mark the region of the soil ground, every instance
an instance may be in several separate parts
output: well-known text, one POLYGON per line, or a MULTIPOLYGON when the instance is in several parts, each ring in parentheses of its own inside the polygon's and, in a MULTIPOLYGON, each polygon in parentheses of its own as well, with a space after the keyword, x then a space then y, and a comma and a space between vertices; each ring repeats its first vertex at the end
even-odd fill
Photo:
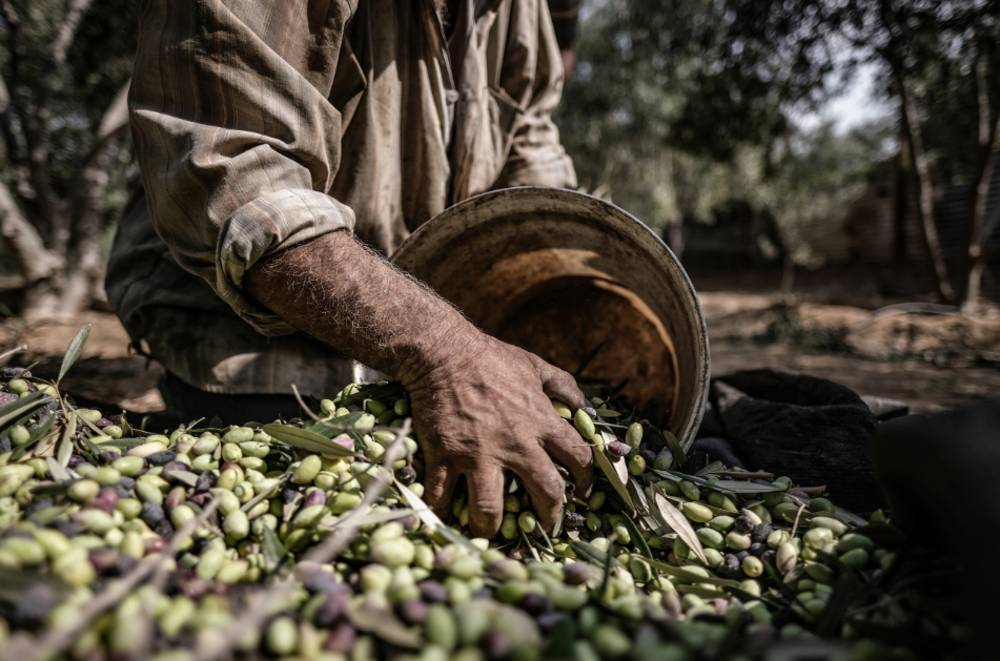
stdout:
MULTIPOLYGON (((1000 395, 1000 312, 972 319, 952 314, 942 314, 937 307, 923 305, 882 308, 798 302, 780 294, 707 288, 700 296, 710 330, 713 374, 760 367, 805 372, 840 382, 863 394, 903 400, 915 411, 932 411, 1000 395)), ((36 375, 55 377, 66 345, 83 322, 94 326, 82 356, 63 383, 66 389, 81 399, 113 405, 138 413, 156 412, 164 407, 155 385, 161 373, 159 366, 129 351, 128 338, 116 318, 107 312, 89 311, 71 322, 47 322, 28 327, 15 318, 0 323, 0 351, 22 344, 28 348, 11 359, 11 364, 33 364, 36 375)))

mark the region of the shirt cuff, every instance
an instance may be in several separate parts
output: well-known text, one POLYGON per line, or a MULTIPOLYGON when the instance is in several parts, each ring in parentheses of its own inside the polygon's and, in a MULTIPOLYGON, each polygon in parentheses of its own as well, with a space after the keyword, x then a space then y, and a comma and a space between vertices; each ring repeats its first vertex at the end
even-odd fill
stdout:
POLYGON ((337 230, 353 231, 355 223, 354 210, 327 195, 310 189, 286 189, 265 194, 237 209, 225 224, 217 242, 215 290, 220 297, 245 321, 263 335, 285 335, 296 330, 271 311, 253 300, 242 287, 245 273, 264 257, 337 230))

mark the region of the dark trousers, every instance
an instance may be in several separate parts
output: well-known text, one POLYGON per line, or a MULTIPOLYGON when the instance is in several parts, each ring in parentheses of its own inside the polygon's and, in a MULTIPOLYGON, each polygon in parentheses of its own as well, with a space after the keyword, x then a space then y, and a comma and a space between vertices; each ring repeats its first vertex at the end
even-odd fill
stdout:
MULTIPOLYGON (((157 384, 166 406, 165 417, 174 424, 187 423, 200 418, 209 423, 216 418, 224 424, 242 424, 248 422, 270 422, 279 418, 286 420, 305 416, 299 403, 292 394, 223 394, 206 392, 188 384, 167 370, 157 384)), ((307 404, 314 411, 318 409, 318 404, 313 398, 303 397, 307 404)))

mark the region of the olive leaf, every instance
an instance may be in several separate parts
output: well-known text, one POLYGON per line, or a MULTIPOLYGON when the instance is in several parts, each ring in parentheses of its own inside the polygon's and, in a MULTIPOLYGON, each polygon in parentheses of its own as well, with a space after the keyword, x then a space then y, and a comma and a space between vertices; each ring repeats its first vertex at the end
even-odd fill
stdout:
MULTIPOLYGON (((579 558, 598 566, 603 567, 608 561, 608 554, 589 543, 581 540, 570 540, 569 544, 579 558)), ((612 555, 611 560, 613 566, 622 566, 612 555)))
POLYGON ((42 573, 35 570, 13 569, 2 567, 0 571, 0 600, 18 603, 29 590, 43 584, 47 589, 51 590, 56 597, 63 598, 69 594, 72 590, 71 586, 55 575, 42 573))
POLYGON ((391 611, 362 604, 356 604, 350 601, 346 614, 352 625, 362 631, 373 633, 378 637, 394 645, 414 649, 419 648, 421 644, 421 639, 416 633, 405 626, 391 611))
POLYGON ((520 535, 535 561, 540 563, 542 561, 537 549, 538 545, 538 542, 521 530, 520 535))
MULTIPOLYGON (((720 587, 733 588, 739 588, 740 584, 738 581, 710 576, 706 577, 682 567, 677 567, 655 559, 650 559, 649 562, 652 567, 672 578, 691 583, 696 583, 715 585, 720 587)), ((716 592, 712 596, 719 596, 716 592)))
POLYGON ((266 525, 262 527, 262 548, 261 548, 267 571, 272 572, 278 567, 281 561, 288 553, 288 551, 278 538, 273 529, 266 525))
MULTIPOLYGON (((370 512, 353 520, 353 524, 362 528, 404 518, 416 513, 414 509, 404 508, 384 511, 370 512)), ((333 521, 319 525, 320 529, 332 529, 337 527, 339 521, 333 521)))
MULTIPOLYGON (((540 535, 542 539, 545 543, 545 550, 553 554, 555 553, 550 537, 540 525, 536 530, 540 535)), ((555 534, 553 532, 553 537, 555 534)))
POLYGON ((196 487, 198 480, 198 475, 193 472, 180 469, 166 469, 161 473, 165 477, 175 479, 185 484, 190 487, 196 487))
POLYGON ((360 404, 367 399, 383 400, 396 399, 404 397, 406 393, 400 384, 396 382, 377 382, 375 383, 361 385, 354 393, 342 396, 338 402, 342 405, 360 404))
POLYGON ((904 545, 907 539, 904 533, 898 528, 892 525, 883 523, 865 523, 851 531, 855 533, 862 534, 872 539, 877 545, 892 548, 897 548, 904 545))
POLYGON ((55 480, 62 482, 67 481, 72 479, 72 477, 64 465, 52 457, 47 457, 46 462, 49 472, 55 480))
POLYGON ((653 512, 660 519, 662 524, 667 526, 676 532, 680 538, 703 563, 707 564, 707 560, 702 546, 692 526, 683 513, 661 494, 653 490, 651 494, 655 506, 653 512))
POLYGON ((614 539, 612 536, 609 546, 608 551, 605 555, 602 579, 598 593, 602 600, 607 598, 612 568, 615 560, 614 555, 614 539))
POLYGON ((640 515, 646 516, 650 514, 650 510, 648 500, 644 491, 638 480, 631 478, 628 483, 629 492, 633 499, 637 510, 640 515))
POLYGON ((681 594, 691 594, 706 599, 715 599, 723 596, 719 591, 701 586, 682 584, 676 586, 677 592, 681 594))
POLYGON ((817 634, 824 637, 830 637, 839 632, 851 606, 858 595, 861 585, 860 581, 852 571, 841 572, 823 611, 818 619, 816 626, 817 634))
POLYGON ((637 550, 646 557, 652 557, 651 551, 640 530, 631 517, 626 516, 622 516, 622 521, 629 533, 631 539, 637 550))
POLYGON ((117 448, 123 450, 127 450, 143 444, 148 441, 145 437, 129 437, 127 438, 122 438, 106 440, 101 443, 101 446, 117 448))
POLYGON ((685 450, 676 436, 669 430, 663 430, 662 433, 666 444, 673 455, 678 465, 683 466, 687 458, 685 450))
POLYGON ((59 383, 72 366, 78 359, 88 338, 92 328, 91 324, 85 324, 76 333, 68 346, 61 365, 56 382, 59 383))
POLYGON ((554 525, 552 533, 552 537, 558 538, 562 530, 563 525, 565 516, 565 504, 560 509, 559 514, 554 525))
POLYGON ((11 422, 18 419, 43 405, 47 395, 39 391, 35 391, 0 408, 0 430, 4 429, 11 422))
POLYGON ((67 420, 57 448, 56 459, 59 465, 65 468, 69 465, 69 461, 72 455, 73 445, 73 438, 76 432, 77 424, 77 416, 69 416, 67 420))
POLYGON ((329 438, 315 432, 290 425, 275 423, 269 423, 262 428, 267 434, 295 448, 317 454, 335 457, 349 457, 355 455, 352 451, 331 442, 329 438))
POLYGON ((448 541, 462 546, 477 553, 481 552, 462 534, 444 523, 429 507, 424 501, 405 485, 397 479, 393 477, 396 489, 425 526, 444 537, 448 541))
POLYGON ((618 462, 625 471, 624 478, 607 456, 604 450, 595 446, 593 449, 594 461, 595 465, 599 468, 628 509, 630 514, 635 515, 636 509, 631 497, 626 487, 626 481, 628 478, 627 470, 624 459, 619 459, 618 462))
POLYGON ((27 445, 32 445, 36 443, 47 435, 53 426, 56 420, 56 415, 50 414, 45 416, 35 425, 30 430, 30 439, 27 445))
POLYGON ((347 432, 350 433, 354 431, 354 426, 356 422, 366 415, 370 415, 363 411, 355 411, 343 416, 331 419, 317 420, 304 429, 321 435, 330 438, 338 434, 347 432))
POLYGON ((727 467, 722 462, 717 460, 706 465, 697 471, 695 475, 702 476, 707 476, 715 474, 727 467))
POLYGON ((710 483, 713 489, 724 492, 736 495, 747 495, 785 491, 783 487, 765 483, 757 483, 749 481, 724 479, 710 483))
POLYGON ((576 625, 574 619, 568 617, 560 620, 546 636, 547 640, 543 651, 542 658, 555 659, 571 659, 575 656, 574 644, 578 637, 576 625))
POLYGON ((282 510, 282 521, 286 523, 290 522, 299 509, 299 505, 304 499, 304 494, 300 492, 296 492, 289 498, 285 498, 282 510))
POLYGON ((661 477, 677 482, 684 480, 691 482, 697 486, 715 490, 719 490, 716 486, 717 483, 696 475, 678 472, 671 470, 663 470, 651 469, 653 473, 661 477))
POLYGON ((845 509, 835 506, 833 510, 834 516, 844 522, 854 526, 864 526, 868 524, 867 520, 845 509))
MULTIPOLYGON (((42 483, 32 488, 32 496, 40 496, 63 495, 68 491, 69 483, 65 482, 45 482, 47 483, 42 483)), ((58 509, 65 511, 66 507, 64 506, 58 509)))

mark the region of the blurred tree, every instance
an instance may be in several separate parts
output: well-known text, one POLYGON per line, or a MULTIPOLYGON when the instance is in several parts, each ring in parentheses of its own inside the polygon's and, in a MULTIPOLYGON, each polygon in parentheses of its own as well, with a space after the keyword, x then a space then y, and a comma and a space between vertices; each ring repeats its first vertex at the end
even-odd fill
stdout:
POLYGON ((789 20, 790 11, 774 12, 769 2, 749 3, 732 0, 681 0, 670 3, 645 3, 632 0, 600 0, 591 4, 581 31, 576 72, 565 93, 558 120, 567 146, 576 158, 582 183, 591 187, 614 181, 613 195, 654 226, 671 226, 671 243, 677 248, 682 240, 679 230, 683 216, 708 218, 713 207, 735 196, 760 203, 761 183, 774 173, 775 145, 795 129, 788 116, 792 109, 814 108, 829 93, 832 63, 819 22, 823 15, 806 4, 795 20, 789 20))
POLYGON ((765 189, 768 197, 766 206, 772 210, 784 232, 784 239, 796 252, 797 261, 809 263, 815 260, 813 237, 825 235, 819 225, 833 221, 841 221, 868 186, 873 164, 892 157, 894 125, 887 120, 874 120, 839 133, 832 122, 826 122, 810 130, 799 129, 785 138, 774 160, 774 174, 765 189))
POLYGON ((967 306, 974 306, 978 299, 983 266, 982 246, 993 225, 986 221, 986 200, 1000 145, 1000 66, 998 2, 989 0, 828 0, 828 24, 862 56, 881 65, 889 92, 897 102, 905 156, 912 166, 916 208, 937 281, 938 293, 945 301, 957 301, 961 290, 967 306), (940 244, 936 194, 939 183, 956 181, 968 184, 970 192, 968 244, 965 282, 962 290, 957 289, 940 244))
POLYGON ((128 159, 126 92, 134 46, 138 4, 130 0, 49 0, 0 0, 0 162, 4 165, 0 179, 0 230, 25 282, 24 314, 28 317, 73 314, 100 295, 103 272, 102 242, 107 225, 117 212, 124 170, 128 159))
MULTIPOLYGON (((787 205, 789 193, 808 201, 808 182, 794 164, 799 157, 787 149, 792 142, 804 140, 791 116, 816 107, 848 79, 857 63, 876 63, 882 75, 882 93, 896 101, 904 160, 911 164, 914 202, 942 299, 956 300, 956 288, 940 245, 935 204, 937 182, 968 182, 970 187, 967 301, 977 298, 983 265, 982 245, 1000 219, 987 217, 986 197, 1000 147, 1000 30, 997 0, 680 0, 670 3, 646 3, 635 0, 595 0, 589 7, 581 32, 576 75, 568 86, 559 118, 567 146, 576 158, 582 183, 591 187, 613 183, 613 195, 654 225, 676 225, 683 216, 710 217, 702 211, 731 197, 745 195, 753 204, 787 205)), ((854 153, 866 167, 886 155, 873 143, 871 153, 854 153)), ((838 161, 828 163, 837 170, 823 186, 858 169, 838 161)), ((771 205, 772 211, 788 225, 795 214, 771 205)), ((815 137, 834 148, 822 129, 815 137)))

